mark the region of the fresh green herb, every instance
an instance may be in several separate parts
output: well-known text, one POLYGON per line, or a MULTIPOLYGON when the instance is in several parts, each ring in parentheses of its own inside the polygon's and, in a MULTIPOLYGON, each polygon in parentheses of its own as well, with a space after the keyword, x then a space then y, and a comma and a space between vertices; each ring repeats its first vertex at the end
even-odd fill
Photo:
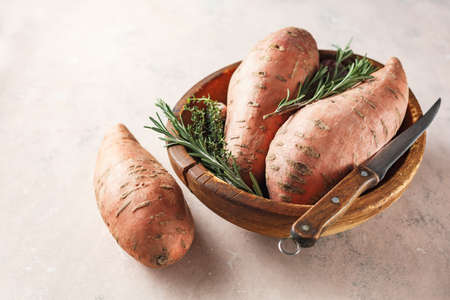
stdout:
POLYGON ((263 194, 260 187, 259 186, 259 185, 256 178, 254 176, 252 172, 249 172, 249 176, 252 182, 253 188, 254 193, 260 196, 263 196, 263 194))
POLYGON ((349 42, 344 49, 334 45, 337 50, 335 64, 331 71, 327 65, 320 65, 319 69, 311 76, 308 76, 303 83, 299 83, 297 95, 294 99, 290 99, 290 92, 288 88, 287 92, 287 96, 281 100, 276 110, 273 112, 264 116, 264 119, 274 115, 277 115, 296 110, 315 101, 337 94, 341 93, 348 89, 365 80, 373 78, 370 74, 377 70, 366 57, 360 58, 355 58, 349 65, 343 62, 353 56, 353 52, 349 47, 349 42))
POLYGON ((186 126, 189 132, 195 140, 204 139, 207 152, 217 157, 219 157, 227 161, 231 158, 231 153, 226 150, 226 145, 224 137, 224 121, 221 117, 220 113, 220 109, 216 101, 210 99, 210 98, 203 97, 201 98, 189 98, 186 104, 183 108, 183 110, 190 112, 190 121, 186 126))
POLYGON ((252 173, 249 173, 253 183, 253 190, 245 183, 240 174, 240 169, 229 151, 225 147, 223 124, 219 109, 214 101, 207 98, 190 99, 185 108, 191 112, 191 124, 184 124, 182 119, 177 118, 171 108, 160 98, 155 105, 160 109, 170 122, 174 130, 169 130, 162 121, 159 114, 156 112, 156 118, 148 117, 154 126, 144 126, 164 136, 159 138, 167 142, 167 147, 175 145, 181 145, 185 147, 190 155, 198 159, 203 165, 217 176, 226 182, 248 192, 262 196, 261 190, 258 185, 252 173), (205 109, 201 109, 191 104, 196 101, 202 101, 205 105, 205 109))

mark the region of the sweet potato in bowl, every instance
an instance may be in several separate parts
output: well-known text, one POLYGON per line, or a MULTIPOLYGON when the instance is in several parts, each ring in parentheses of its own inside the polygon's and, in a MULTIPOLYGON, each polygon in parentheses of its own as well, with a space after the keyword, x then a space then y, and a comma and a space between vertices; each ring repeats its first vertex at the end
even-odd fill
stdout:
MULTIPOLYGON (((248 230, 275 237, 284 237, 289 235, 290 227, 295 220, 312 206, 306 205, 278 202, 247 193, 232 186, 217 178, 191 157, 181 145, 168 148, 169 157, 172 165, 178 176, 203 203, 216 213, 231 222, 248 230)), ((403 157, 393 166, 383 182, 374 189, 363 195, 358 200, 346 213, 341 219, 326 229, 324 235, 333 234, 347 230, 363 222, 389 206, 400 197, 414 176, 422 159, 425 145, 425 135, 423 135, 403 157)), ((176 104, 174 111, 178 114, 189 97, 194 95, 198 97, 208 95, 226 105, 228 84, 232 74, 240 62, 228 66, 208 76, 192 87, 176 104)), ((399 132, 413 123, 422 115, 421 109, 413 93, 409 91, 408 106, 404 120, 399 132)), ((325 50, 320 50, 320 60, 331 59, 336 55, 335 51, 325 50)), ((374 65, 382 67, 381 63, 371 60, 374 65)))

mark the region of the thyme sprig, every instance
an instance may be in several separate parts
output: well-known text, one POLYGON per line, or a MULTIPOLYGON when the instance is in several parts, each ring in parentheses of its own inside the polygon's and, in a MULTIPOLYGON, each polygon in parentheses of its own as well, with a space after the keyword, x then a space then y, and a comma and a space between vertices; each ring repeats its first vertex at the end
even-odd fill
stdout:
POLYGON ((297 95, 294 99, 290 99, 290 92, 288 88, 286 97, 281 100, 276 110, 264 116, 264 119, 274 115, 277 115, 296 110, 313 102, 333 95, 341 93, 350 88, 363 81, 373 78, 370 74, 376 71, 376 67, 371 64, 367 57, 356 58, 350 63, 344 64, 345 61, 353 56, 353 52, 350 48, 350 41, 343 50, 340 46, 332 45, 337 49, 334 67, 330 69, 327 65, 321 64, 316 72, 312 76, 308 76, 303 83, 299 83, 297 95))
MULTIPOLYGON (((156 112, 156 118, 148 117, 154 126, 145 126, 145 127, 163 135, 160 139, 167 142, 167 147, 177 145, 181 145, 185 147, 190 155, 198 159, 203 165, 217 176, 226 182, 233 185, 242 190, 262 196, 261 190, 254 176, 250 173, 253 185, 252 189, 245 183, 240 174, 240 169, 230 152, 225 147, 223 128, 223 121, 220 117, 218 108, 211 104, 213 101, 208 98, 200 98, 192 101, 206 101, 206 109, 202 110, 204 112, 199 114, 200 108, 191 108, 192 118, 191 116, 192 124, 186 125, 183 121, 177 117, 167 103, 160 99, 157 100, 156 105, 169 120, 174 130, 168 129, 162 121, 160 115, 156 112), (210 132, 204 132, 205 128, 209 128, 210 132)), ((184 108, 190 109, 189 105, 184 108)))
POLYGON ((226 144, 224 134, 224 126, 225 121, 222 119, 220 109, 216 101, 212 100, 208 97, 194 98, 193 97, 188 99, 186 104, 184 105, 183 110, 184 111, 190 112, 190 122, 185 125, 195 140, 204 139, 206 149, 208 153, 211 153, 226 160, 231 159, 231 152, 226 150, 226 144))

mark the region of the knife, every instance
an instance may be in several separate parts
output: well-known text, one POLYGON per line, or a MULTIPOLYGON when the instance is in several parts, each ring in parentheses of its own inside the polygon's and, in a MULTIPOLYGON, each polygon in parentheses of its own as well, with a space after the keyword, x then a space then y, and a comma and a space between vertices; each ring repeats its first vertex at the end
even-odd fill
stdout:
POLYGON ((389 169, 413 144, 422 134, 432 121, 439 110, 441 99, 439 98, 426 113, 415 123, 396 137, 383 147, 373 156, 359 166, 354 169, 326 194, 312 207, 308 211, 298 218, 296 222, 292 225, 290 237, 281 239, 278 244, 278 247, 281 252, 288 255, 295 255, 299 253, 301 248, 312 247, 318 239, 325 228, 333 223, 344 214, 356 199, 365 191, 376 186, 384 177, 389 169), (295 243, 295 251, 288 250, 287 243, 288 240, 295 243))

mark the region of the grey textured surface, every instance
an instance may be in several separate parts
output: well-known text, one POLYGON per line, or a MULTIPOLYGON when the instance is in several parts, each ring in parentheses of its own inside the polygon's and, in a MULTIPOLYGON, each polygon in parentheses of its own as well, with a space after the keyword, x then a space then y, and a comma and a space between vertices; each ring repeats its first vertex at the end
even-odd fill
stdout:
POLYGON ((152 1, 146 0, 42 1, 2 0, 0 4, 0 203, 1 236, 0 259, 0 298, 5 299, 310 299, 450 299, 450 173, 450 108, 448 104, 450 71, 450 3, 446 1, 211 1, 152 1), (245 56, 254 43, 270 32, 291 25, 305 28, 313 34, 321 48, 329 48, 332 43, 344 44, 353 36, 353 48, 382 62, 391 56, 399 56, 407 73, 410 86, 425 109, 439 96, 444 97, 441 111, 429 130, 425 157, 416 177, 401 199, 385 212, 351 231, 324 239, 295 258, 282 256, 276 248, 276 240, 245 231, 217 217, 184 188, 185 195, 195 218, 197 233, 192 249, 181 262, 165 270, 150 270, 138 264, 117 246, 97 212, 91 183, 97 149, 105 129, 117 122, 124 122, 147 149, 170 170, 166 152, 157 137, 143 127, 149 115, 154 113, 154 99, 162 97, 172 104, 192 85, 211 72, 245 56))

